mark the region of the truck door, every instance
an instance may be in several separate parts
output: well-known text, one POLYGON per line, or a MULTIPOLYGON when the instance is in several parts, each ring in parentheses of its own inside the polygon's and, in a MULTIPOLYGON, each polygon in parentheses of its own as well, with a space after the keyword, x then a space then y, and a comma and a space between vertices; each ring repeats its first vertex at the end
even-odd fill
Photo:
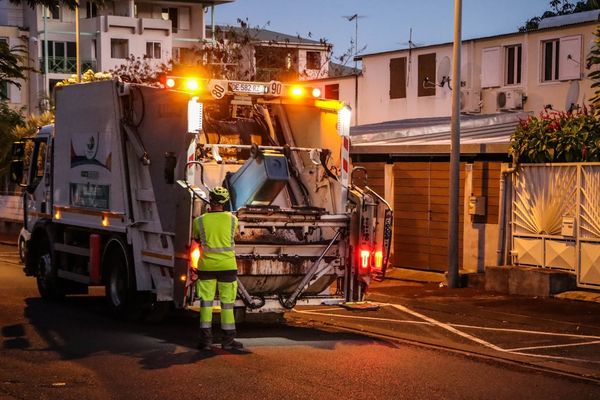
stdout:
POLYGON ((50 197, 50 177, 48 153, 48 142, 47 138, 35 138, 32 143, 33 147, 30 154, 29 167, 27 174, 27 186, 24 194, 25 228, 31 230, 35 221, 41 217, 51 218, 51 212, 48 201, 50 197))

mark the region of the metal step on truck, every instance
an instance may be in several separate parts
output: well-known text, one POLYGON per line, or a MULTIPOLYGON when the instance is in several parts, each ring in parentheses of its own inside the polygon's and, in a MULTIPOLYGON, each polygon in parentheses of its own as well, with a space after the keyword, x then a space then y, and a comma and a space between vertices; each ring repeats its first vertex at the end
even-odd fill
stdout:
POLYGON ((383 198, 368 187, 353 186, 349 147, 350 109, 340 101, 321 99, 318 90, 274 81, 268 83, 197 79, 190 77, 165 77, 162 87, 121 83, 113 80, 70 85, 56 90, 56 124, 41 128, 36 137, 14 143, 11 176, 23 186, 24 215, 22 236, 26 250, 25 274, 36 278, 41 297, 51 299, 88 292, 90 286, 104 286, 108 303, 114 313, 157 312, 171 307, 192 308, 199 303, 190 278, 201 251, 191 237, 192 219, 207 211, 208 188, 223 185, 232 195, 227 208, 239 219, 239 230, 234 241, 239 273, 238 307, 243 311, 281 312, 300 304, 334 304, 361 300, 372 278, 384 277, 391 244, 392 210, 383 198))

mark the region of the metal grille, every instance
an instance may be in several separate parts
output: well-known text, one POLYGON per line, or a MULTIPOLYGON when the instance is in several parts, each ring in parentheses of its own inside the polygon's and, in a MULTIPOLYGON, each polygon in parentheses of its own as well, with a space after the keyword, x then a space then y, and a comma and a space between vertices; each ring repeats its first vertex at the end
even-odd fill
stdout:
POLYGON ((512 229, 512 258, 513 264, 568 270, 576 273, 579 287, 600 287, 600 163, 567 163, 565 164, 531 164, 521 165, 513 178, 512 229))

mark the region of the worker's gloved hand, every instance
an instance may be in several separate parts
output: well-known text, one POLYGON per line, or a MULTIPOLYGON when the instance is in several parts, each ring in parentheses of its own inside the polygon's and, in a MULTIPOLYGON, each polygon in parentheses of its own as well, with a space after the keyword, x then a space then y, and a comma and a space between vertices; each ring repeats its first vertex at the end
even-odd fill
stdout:
POLYGON ((194 268, 189 268, 188 280, 192 283, 196 281, 198 279, 197 270, 194 268))

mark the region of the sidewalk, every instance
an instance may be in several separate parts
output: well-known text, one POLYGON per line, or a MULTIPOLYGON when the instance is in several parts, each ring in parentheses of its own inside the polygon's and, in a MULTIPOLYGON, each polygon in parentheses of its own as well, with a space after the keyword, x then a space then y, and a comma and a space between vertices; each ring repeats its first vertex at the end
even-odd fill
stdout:
MULTIPOLYGON (((396 268, 392 268, 386 272, 386 280, 410 282, 416 282, 424 284, 432 283, 436 283, 442 287, 446 286, 446 280, 445 273, 439 272, 427 271, 411 269, 396 268)), ((558 299, 568 300, 592 302, 600 304, 600 289, 596 291, 590 290, 577 290, 567 291, 551 296, 558 299)), ((455 289, 458 290, 464 290, 468 288, 455 289)))

